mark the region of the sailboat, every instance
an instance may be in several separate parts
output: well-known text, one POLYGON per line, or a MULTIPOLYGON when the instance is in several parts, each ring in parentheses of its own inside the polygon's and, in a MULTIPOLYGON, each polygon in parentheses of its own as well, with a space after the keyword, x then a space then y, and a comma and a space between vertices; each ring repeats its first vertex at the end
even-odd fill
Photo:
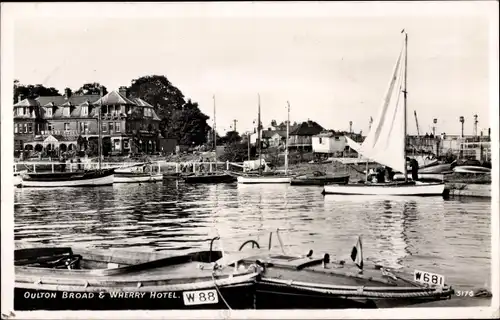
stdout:
POLYGON ((214 114, 214 123, 213 125, 215 157, 216 164, 216 168, 215 172, 211 172, 191 175, 185 177, 184 180, 187 183, 231 183, 236 181, 236 178, 232 175, 231 175, 226 172, 217 172, 217 162, 218 156, 217 158, 216 129, 216 118, 215 116, 216 112, 215 95, 213 96, 214 114))
MULTIPOLYGON (((32 172, 21 174, 22 179, 21 186, 24 187, 70 187, 95 186, 112 185, 114 181, 114 168, 108 169, 101 169, 102 148, 101 125, 100 121, 101 113, 101 108, 98 110, 98 131, 99 135, 98 139, 99 145, 98 151, 99 155, 99 168, 91 170, 68 172, 48 172, 34 173, 32 172)), ((102 108, 102 88, 101 90, 101 106, 102 108)))
POLYGON ((406 139, 407 123, 406 119, 407 99, 407 50, 408 34, 403 30, 404 37, 403 48, 399 55, 392 74, 388 89, 384 98, 382 106, 377 117, 373 123, 371 129, 363 143, 359 144, 346 136, 349 146, 363 156, 382 165, 390 167, 395 171, 404 172, 405 182, 381 183, 371 183, 367 181, 363 183, 342 185, 325 185, 323 194, 366 195, 425 196, 443 195, 445 188, 444 183, 427 183, 416 181, 408 181, 407 172, 406 139), (403 101, 399 98, 403 92, 403 101))
MULTIPOLYGON (((279 175, 272 173, 262 172, 262 160, 261 145, 259 145, 259 173, 257 175, 247 174, 238 176, 237 179, 238 183, 243 184, 276 184, 283 183, 290 184, 292 178, 288 176, 288 150, 289 128, 289 123, 287 123, 287 132, 285 154, 285 175, 279 175)), ((258 127, 257 131, 259 144, 261 143, 261 132, 262 128, 261 123, 260 98, 259 94, 258 105, 258 127)), ((290 106, 288 102, 288 113, 289 115, 290 106)))

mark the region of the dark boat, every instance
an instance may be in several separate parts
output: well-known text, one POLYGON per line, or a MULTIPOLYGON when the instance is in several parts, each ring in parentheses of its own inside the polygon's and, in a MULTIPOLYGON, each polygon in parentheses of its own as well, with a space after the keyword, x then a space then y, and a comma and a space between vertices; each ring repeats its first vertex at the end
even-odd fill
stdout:
POLYGON ((196 175, 191 175, 184 178, 185 183, 231 183, 236 181, 238 179, 234 176, 226 173, 215 173, 211 174, 210 173, 206 174, 196 175))
POLYGON ((114 179, 114 169, 99 169, 93 170, 67 172, 32 173, 26 173, 22 175, 22 187, 70 187, 93 186, 113 185, 114 179))
POLYGON ((20 249, 15 251, 15 274, 14 307, 17 310, 146 310, 160 309, 166 310, 179 309, 246 309, 254 307, 255 280, 257 275, 257 266, 236 270, 231 267, 226 267, 213 263, 224 255, 219 251, 200 251, 187 254, 167 257, 152 253, 137 252, 122 254, 115 250, 89 249, 78 249, 66 247, 20 249))
POLYGON ((292 179, 290 185, 318 185, 323 186, 330 183, 341 184, 347 184, 349 181, 350 175, 346 173, 330 175, 328 175, 318 171, 316 171, 311 175, 303 175, 292 179))
MULTIPOLYGON (((444 278, 436 278, 436 283, 442 282, 440 286, 416 282, 413 277, 399 273, 379 265, 369 264, 362 265, 362 270, 351 261, 331 261, 328 253, 321 256, 314 255, 311 249, 308 254, 301 255, 287 254, 284 249, 283 244, 278 232, 276 231, 281 249, 278 253, 271 249, 272 232, 269 236, 269 243, 263 246, 254 240, 249 240, 243 243, 239 248, 241 252, 234 253, 233 261, 244 268, 256 263, 261 268, 256 287, 256 309, 333 309, 356 308, 385 308, 409 306, 422 303, 444 299, 449 299, 454 293, 453 289, 444 283, 444 278)), ((428 272, 426 276, 429 280, 435 275, 428 272)), ((231 259, 231 255, 226 255, 225 259, 231 259)))

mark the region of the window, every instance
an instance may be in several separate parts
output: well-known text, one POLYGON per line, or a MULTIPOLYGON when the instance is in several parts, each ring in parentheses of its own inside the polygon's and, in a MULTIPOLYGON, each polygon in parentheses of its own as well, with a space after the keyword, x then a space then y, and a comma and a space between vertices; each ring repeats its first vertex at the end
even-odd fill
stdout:
POLYGON ((102 132, 107 132, 107 123, 102 123, 102 130, 101 128, 102 132))
POLYGON ((131 131, 131 128, 130 123, 127 122, 126 125, 126 131, 127 133, 131 131))
POLYGON ((24 123, 23 126, 24 130, 23 131, 24 133, 28 133, 28 127, 26 123, 24 123))
POLYGON ((64 123, 64 129, 65 131, 69 131, 70 129, 70 124, 68 123, 64 123))
POLYGON ((88 123, 86 122, 84 123, 83 124, 83 131, 84 133, 88 133, 88 129, 89 131, 88 127, 88 123))
POLYGON ((70 114, 70 108, 68 107, 64 107, 63 110, 63 116, 69 116, 70 114))
POLYGON ((81 116, 88 116, 88 108, 87 106, 83 106, 81 110, 81 116))
POLYGON ((46 113, 47 117, 52 117, 52 107, 48 107, 50 108, 46 108, 46 113))
POLYGON ((115 130, 116 132, 120 132, 120 123, 118 122, 116 123, 115 124, 115 130))
POLYGON ((340 137, 336 136, 335 139, 337 141, 341 140, 340 139, 340 137))
POLYGON ((28 132, 31 133, 33 132, 33 128, 32 123, 28 123, 28 132))
POLYGON ((47 131, 52 131, 52 124, 48 124, 47 127, 47 131))
POLYGON ((324 143, 322 142, 322 138, 320 136, 319 140, 319 144, 320 144, 324 143))
POLYGON ((20 124, 14 124, 14 133, 18 133, 19 128, 18 125, 20 124))
POLYGON ((109 122, 109 132, 111 133, 113 130, 113 122, 109 122))

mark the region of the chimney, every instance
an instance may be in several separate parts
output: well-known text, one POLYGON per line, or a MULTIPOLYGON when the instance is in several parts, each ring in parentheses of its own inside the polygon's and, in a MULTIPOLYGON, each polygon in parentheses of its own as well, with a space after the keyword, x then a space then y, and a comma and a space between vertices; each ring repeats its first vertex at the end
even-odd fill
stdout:
POLYGON ((119 92, 122 96, 127 97, 127 87, 123 86, 122 86, 120 87, 119 88, 119 92))
POLYGON ((488 138, 492 137, 491 136, 491 128, 488 128, 488 138))
POLYGON ((69 88, 65 88, 64 93, 65 91, 64 96, 64 97, 67 101, 70 98, 72 93, 71 94, 71 89, 69 88))

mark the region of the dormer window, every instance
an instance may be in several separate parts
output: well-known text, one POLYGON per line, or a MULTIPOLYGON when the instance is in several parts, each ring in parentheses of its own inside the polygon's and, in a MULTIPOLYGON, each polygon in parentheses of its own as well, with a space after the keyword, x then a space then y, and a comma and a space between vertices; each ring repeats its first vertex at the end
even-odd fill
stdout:
POLYGON ((49 107, 45 109, 46 111, 46 116, 48 117, 52 117, 53 113, 52 115, 53 112, 52 107, 49 107))
POLYGON ((88 116, 88 108, 87 106, 83 106, 81 110, 81 116, 88 116))
POLYGON ((63 116, 68 116, 69 118, 70 114, 70 108, 68 107, 64 107, 63 110, 63 116))

